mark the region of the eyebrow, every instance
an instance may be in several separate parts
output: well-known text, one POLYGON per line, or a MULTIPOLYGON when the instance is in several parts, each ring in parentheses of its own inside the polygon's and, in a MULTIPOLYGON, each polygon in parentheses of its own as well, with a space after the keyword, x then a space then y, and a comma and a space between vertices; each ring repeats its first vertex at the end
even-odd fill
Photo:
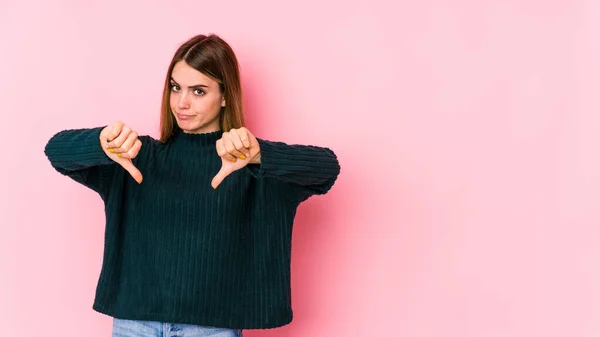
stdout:
MULTIPOLYGON (((190 89, 205 88, 209 88, 209 86, 201 84, 197 84, 195 85, 189 86, 190 89)), ((172 77, 170 79, 174 84, 179 85, 172 77)))

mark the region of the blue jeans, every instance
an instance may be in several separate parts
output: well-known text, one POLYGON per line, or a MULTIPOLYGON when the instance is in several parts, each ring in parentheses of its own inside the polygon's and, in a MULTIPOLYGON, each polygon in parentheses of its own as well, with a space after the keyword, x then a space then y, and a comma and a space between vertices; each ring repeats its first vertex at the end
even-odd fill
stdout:
POLYGON ((151 321, 129 320, 113 318, 113 324, 112 337, 205 337, 242 337, 242 330, 185 324, 164 323, 151 321))

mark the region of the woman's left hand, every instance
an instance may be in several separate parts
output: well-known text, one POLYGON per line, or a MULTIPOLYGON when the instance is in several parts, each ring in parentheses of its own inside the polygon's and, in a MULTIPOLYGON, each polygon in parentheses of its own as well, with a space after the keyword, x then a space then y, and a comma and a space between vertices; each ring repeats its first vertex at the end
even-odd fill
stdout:
POLYGON ((256 164, 260 164, 260 149, 258 141, 250 131, 244 127, 237 129, 232 129, 228 132, 224 132, 221 139, 216 142, 216 149, 218 154, 222 160, 222 165, 220 170, 213 179, 211 184, 214 189, 231 173, 244 167, 250 163, 256 164))

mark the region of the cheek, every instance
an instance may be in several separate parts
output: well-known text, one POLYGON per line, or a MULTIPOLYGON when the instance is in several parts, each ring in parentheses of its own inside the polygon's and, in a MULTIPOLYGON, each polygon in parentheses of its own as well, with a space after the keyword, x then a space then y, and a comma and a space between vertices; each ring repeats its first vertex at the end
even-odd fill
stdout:
POLYGON ((205 98, 197 98, 192 101, 192 108, 197 111, 202 112, 209 114, 219 113, 220 109, 220 102, 215 101, 215 100, 208 97, 203 97, 205 98))

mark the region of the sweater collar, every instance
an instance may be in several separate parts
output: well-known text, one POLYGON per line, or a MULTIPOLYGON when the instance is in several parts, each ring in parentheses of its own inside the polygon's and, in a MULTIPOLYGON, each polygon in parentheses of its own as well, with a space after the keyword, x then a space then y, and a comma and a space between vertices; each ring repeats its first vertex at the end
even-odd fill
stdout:
POLYGON ((205 133, 191 134, 193 133, 186 133, 181 130, 175 130, 172 139, 173 143, 176 144, 188 145, 200 147, 215 146, 217 141, 222 137, 223 131, 221 130, 205 133))

